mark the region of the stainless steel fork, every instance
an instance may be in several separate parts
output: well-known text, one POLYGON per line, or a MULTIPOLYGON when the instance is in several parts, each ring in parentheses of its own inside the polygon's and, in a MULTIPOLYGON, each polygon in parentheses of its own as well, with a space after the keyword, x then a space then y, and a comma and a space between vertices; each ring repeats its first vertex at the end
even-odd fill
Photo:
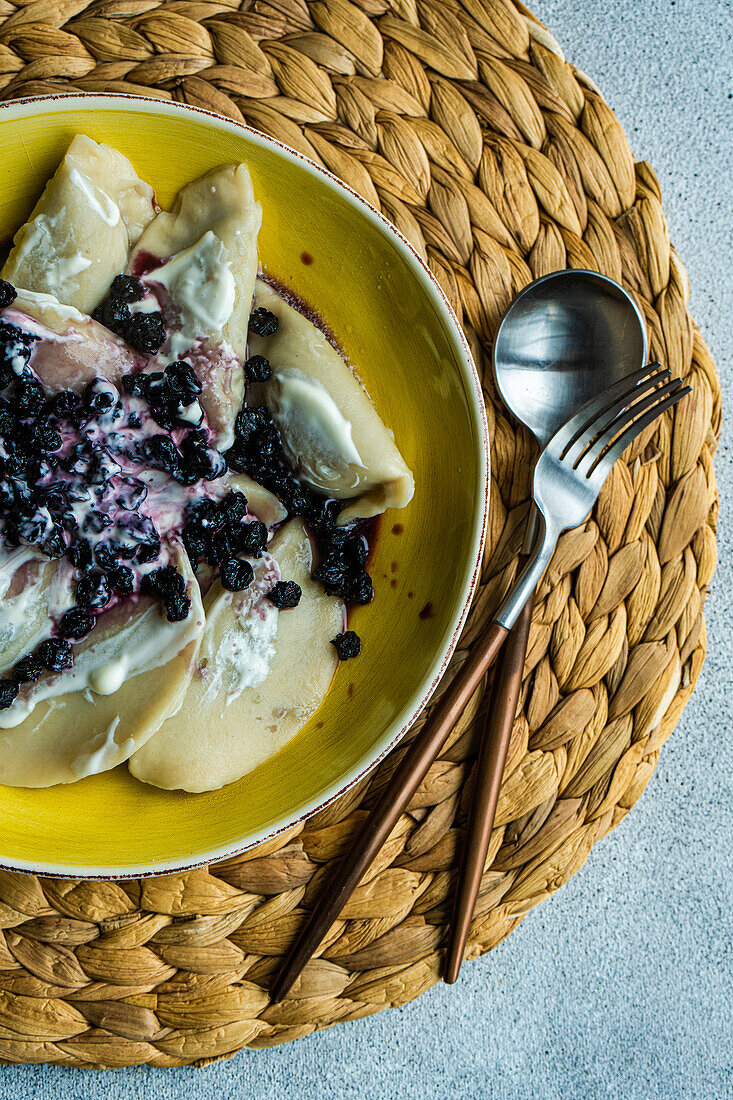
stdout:
POLYGON ((326 885, 305 926, 296 939, 271 990, 271 1000, 278 1001, 288 992, 391 832, 487 670, 491 667, 523 606, 547 567, 561 531, 581 524, 589 514, 614 463, 645 427, 690 391, 679 379, 671 379, 670 371, 653 364, 625 378, 585 406, 555 434, 541 455, 534 473, 533 495, 543 523, 537 546, 516 585, 432 711, 430 717, 413 740, 344 859, 326 885))
POLYGON ((560 535, 565 530, 579 526, 588 516, 612 467, 624 451, 647 426, 691 390, 679 378, 672 378, 670 370, 653 363, 623 379, 599 397, 589 402, 558 431, 542 452, 534 472, 533 497, 541 519, 541 529, 534 551, 512 590, 494 617, 494 621, 507 629, 511 628, 530 594, 537 585, 549 563, 560 535))

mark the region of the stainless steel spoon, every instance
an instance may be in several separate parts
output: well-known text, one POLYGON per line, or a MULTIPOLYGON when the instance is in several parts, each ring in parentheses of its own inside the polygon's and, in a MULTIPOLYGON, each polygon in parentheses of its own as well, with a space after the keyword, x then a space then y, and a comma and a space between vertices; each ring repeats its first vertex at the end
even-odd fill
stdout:
MULTIPOLYGON (((612 279, 590 271, 568 270, 547 275, 526 287, 507 309, 496 336, 493 357, 494 374, 499 394, 516 419, 530 429, 541 449, 584 403, 600 394, 616 382, 636 372, 647 360, 647 337, 643 315, 629 294, 612 279)), ((449 937, 444 979, 450 984, 456 980, 462 961, 483 873, 521 683, 534 601, 533 591, 519 614, 497 663, 481 742, 449 937)), ((522 557, 531 552, 538 532, 537 510, 533 507, 528 522, 522 557)))

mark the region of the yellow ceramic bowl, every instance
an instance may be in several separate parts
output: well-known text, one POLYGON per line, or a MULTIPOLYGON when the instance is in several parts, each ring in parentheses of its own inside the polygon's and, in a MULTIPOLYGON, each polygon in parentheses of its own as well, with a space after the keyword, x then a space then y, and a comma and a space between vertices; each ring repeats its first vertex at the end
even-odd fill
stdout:
POLYGON ((312 162, 244 126, 177 104, 130 96, 54 96, 0 105, 0 236, 9 240, 26 217, 76 132, 119 148, 154 187, 161 207, 169 207, 180 187, 218 165, 246 161, 264 214, 259 243, 262 264, 317 308, 345 347, 415 476, 416 492, 410 507, 383 518, 372 568, 377 598, 354 613, 352 625, 364 639, 361 658, 340 666, 329 694, 314 718, 277 756, 240 781, 212 794, 167 793, 136 782, 125 767, 69 785, 39 791, 0 787, 0 865, 54 875, 125 876, 171 870, 231 855, 270 837, 331 800, 375 765, 409 726, 437 684, 466 616, 481 559, 487 503, 487 430, 479 381, 459 325, 437 283, 405 239, 364 201, 312 162))

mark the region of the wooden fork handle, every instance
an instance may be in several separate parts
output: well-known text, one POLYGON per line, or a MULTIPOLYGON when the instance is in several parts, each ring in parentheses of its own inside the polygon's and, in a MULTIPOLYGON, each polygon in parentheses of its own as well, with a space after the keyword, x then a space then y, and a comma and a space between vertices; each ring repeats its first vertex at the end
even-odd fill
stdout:
POLYGON ((271 989, 271 1001, 279 1001, 286 995, 329 929, 384 843, 436 757, 485 673, 494 662, 508 633, 505 627, 493 621, 474 647, 469 658, 447 688, 426 723, 413 740, 378 801, 373 808, 352 848, 338 867, 288 954, 286 960, 271 989))
POLYGON ((448 985, 456 981, 462 962, 483 874, 520 690, 534 602, 534 593, 526 603, 509 635, 496 668, 481 740, 472 797, 463 845, 459 879, 449 934, 444 980, 448 985))

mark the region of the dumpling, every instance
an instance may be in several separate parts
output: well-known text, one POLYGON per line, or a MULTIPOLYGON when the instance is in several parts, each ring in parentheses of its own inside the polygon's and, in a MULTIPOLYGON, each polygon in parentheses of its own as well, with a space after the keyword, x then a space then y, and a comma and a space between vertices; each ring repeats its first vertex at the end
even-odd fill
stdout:
POLYGON ((414 480, 388 431, 361 385, 323 333, 264 281, 258 279, 255 290, 255 308, 264 307, 276 314, 280 323, 275 334, 267 337, 250 336, 249 354, 261 354, 269 360, 273 373, 270 381, 251 387, 249 404, 265 403, 279 428, 288 457, 305 482, 321 492, 340 499, 353 500, 340 514, 340 522, 377 515, 390 507, 402 508, 410 502, 414 491, 414 480))
POLYGON ((325 595, 311 578, 313 548, 301 520, 292 520, 278 532, 267 550, 277 563, 282 578, 296 581, 303 591, 298 607, 278 612, 266 598, 260 598, 252 609, 252 587, 243 593, 227 593, 217 580, 206 598, 206 627, 199 658, 199 672, 192 681, 183 706, 129 762, 130 770, 138 779, 162 788, 200 792, 219 788, 242 777, 281 749, 315 713, 329 687, 338 662, 330 640, 343 629, 344 605, 335 597, 325 595))
POLYGON ((257 270, 257 240, 261 219, 261 207, 256 201, 246 165, 221 167, 182 188, 172 211, 159 213, 142 235, 127 267, 160 297, 170 334, 162 353, 191 360, 205 386, 201 401, 221 451, 232 445, 234 419, 242 403, 244 390, 242 362, 246 355, 248 325, 257 270))
POLYGON ((69 388, 80 392, 86 384, 96 377, 103 377, 114 383, 118 382, 122 375, 133 372, 140 360, 139 356, 120 339, 103 326, 73 307, 59 302, 54 296, 20 289, 14 302, 0 313, 0 318, 40 337, 32 346, 30 365, 48 390, 52 392, 69 388))
POLYGON ((42 787, 71 782, 113 768, 130 757, 181 705, 191 678, 204 626, 204 615, 198 586, 184 552, 176 563, 185 576, 192 607, 186 620, 170 624, 157 601, 140 596, 133 612, 125 602, 106 612, 88 638, 74 646, 75 667, 56 675, 46 674, 37 682, 24 685, 13 706, 0 712, 0 783, 13 786, 42 787))
POLYGON ((154 195, 151 187, 139 179, 131 163, 115 149, 79 134, 73 139, 61 164, 45 188, 28 221, 16 234, 12 250, 1 272, 2 278, 19 288, 50 294, 86 313, 91 313, 105 295, 114 276, 125 269, 130 249, 155 214, 154 195))

